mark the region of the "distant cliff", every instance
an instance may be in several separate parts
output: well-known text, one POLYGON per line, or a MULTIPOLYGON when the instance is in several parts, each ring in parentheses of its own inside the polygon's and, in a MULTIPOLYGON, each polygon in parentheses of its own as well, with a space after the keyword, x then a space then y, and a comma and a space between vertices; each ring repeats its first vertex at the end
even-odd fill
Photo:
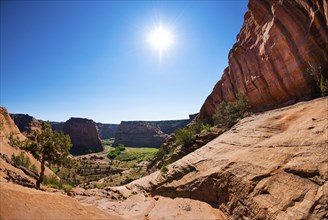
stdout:
POLYGON ((82 118, 72 118, 70 119, 64 123, 63 128, 63 132, 71 137, 72 144, 71 153, 74 155, 87 154, 85 153, 98 152, 103 150, 103 149, 99 136, 98 130, 95 122, 91 120, 82 118))
POLYGON ((27 114, 10 114, 10 116, 14 122, 16 126, 17 126, 21 133, 28 137, 31 137, 34 130, 40 130, 41 128, 41 122, 35 118, 27 114))
POLYGON ((96 123, 97 127, 98 127, 99 135, 101 139, 105 139, 114 138, 115 136, 116 131, 119 125, 120 124, 110 124, 96 123))
POLYGON ((321 0, 313 0, 309 1, 299 0, 269 1, 271 0, 250 0, 248 6, 249 10, 245 15, 245 20, 240 32, 237 37, 237 41, 229 53, 229 65, 224 71, 222 76, 215 86, 212 92, 207 98, 200 111, 200 120, 210 120, 217 105, 223 101, 233 101, 238 93, 242 93, 247 96, 254 111, 260 111, 275 108, 293 103, 300 100, 310 99, 318 94, 318 89, 315 85, 313 78, 307 72, 308 66, 321 67, 322 72, 327 79, 328 75, 328 5, 327 1, 321 0))
POLYGON ((123 121, 118 127, 116 132, 114 146, 119 144, 123 144, 129 147, 160 147, 163 142, 164 142, 167 135, 170 134, 179 128, 186 126, 190 121, 190 119, 183 120, 158 121, 123 121))

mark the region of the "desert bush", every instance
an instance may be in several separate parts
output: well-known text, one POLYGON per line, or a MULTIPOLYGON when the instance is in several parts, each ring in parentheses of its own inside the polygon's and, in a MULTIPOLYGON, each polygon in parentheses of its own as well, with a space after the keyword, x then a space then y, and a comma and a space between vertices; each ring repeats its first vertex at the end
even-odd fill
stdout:
POLYGON ((43 182, 43 184, 48 186, 49 187, 59 189, 61 188, 61 184, 57 176, 53 174, 49 176, 45 176, 44 174, 43 180, 42 184, 43 182))
POLYGON ((186 127, 184 128, 178 129, 175 134, 177 143, 182 145, 185 146, 192 144, 195 138, 195 136, 196 132, 194 128, 190 127, 186 127))
POLYGON ((241 119, 245 117, 249 112, 249 105, 248 100, 246 96, 240 93, 237 96, 237 97, 236 101, 232 102, 227 102, 223 101, 218 105, 212 118, 215 125, 219 127, 229 128, 241 119))
POLYGON ((314 81, 315 81, 316 85, 320 90, 322 96, 327 96, 328 94, 328 78, 324 76, 324 74, 320 65, 314 65, 310 63, 308 63, 307 74, 313 77, 314 81))
POLYGON ((130 177, 126 177, 126 179, 122 180, 120 183, 120 185, 125 185, 133 181, 134 181, 134 179, 130 177))
POLYGON ((14 155, 16 154, 12 154, 11 160, 16 164, 16 165, 26 167, 24 168, 30 169, 31 163, 29 157, 23 153, 21 153, 17 156, 14 155))
POLYGON ((120 144, 115 148, 118 149, 121 151, 125 151, 125 146, 122 144, 120 144))
POLYGON ((116 148, 108 153, 107 156, 109 159, 114 159, 119 155, 120 155, 123 150, 124 152, 126 148, 125 147, 123 144, 119 144, 116 148))
POLYGON ((117 148, 113 150, 108 153, 107 156, 109 159, 114 159, 119 155, 121 154, 121 151, 117 148))
POLYGON ((70 190, 74 187, 72 185, 68 184, 62 184, 61 189, 62 189, 66 192, 72 191, 70 190))

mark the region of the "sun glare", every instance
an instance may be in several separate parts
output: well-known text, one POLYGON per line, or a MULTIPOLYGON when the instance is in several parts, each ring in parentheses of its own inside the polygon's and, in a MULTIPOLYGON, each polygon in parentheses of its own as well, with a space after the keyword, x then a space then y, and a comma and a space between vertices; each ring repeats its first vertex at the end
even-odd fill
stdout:
POLYGON ((173 36, 170 30, 167 28, 160 25, 160 26, 153 29, 149 34, 149 41, 153 48, 159 52, 161 57, 164 50, 168 49, 172 44, 173 42, 173 36))

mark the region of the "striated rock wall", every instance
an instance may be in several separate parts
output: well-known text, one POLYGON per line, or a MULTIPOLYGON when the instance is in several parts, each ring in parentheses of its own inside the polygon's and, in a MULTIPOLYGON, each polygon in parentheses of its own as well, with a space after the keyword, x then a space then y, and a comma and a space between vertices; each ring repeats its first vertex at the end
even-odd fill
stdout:
POLYGON ((31 135, 33 130, 40 130, 41 126, 41 125, 40 121, 31 116, 27 114, 10 114, 10 116, 20 131, 22 133, 26 136, 28 137, 31 135))
POLYGON ((118 127, 116 132, 114 146, 119 144, 123 144, 129 147, 160 147, 162 143, 164 143, 166 136, 179 128, 186 126, 190 122, 189 118, 184 120, 157 121, 123 121, 118 127))
POLYGON ((92 152, 98 152, 103 150, 103 149, 99 136, 98 130, 95 122, 91 120, 82 118, 71 118, 63 124, 63 132, 71 137, 72 144, 71 153, 74 155, 84 154, 92 152))
POLYGON ((299 0, 250 0, 248 6, 248 11, 244 17, 244 23, 237 37, 237 41, 229 53, 229 66, 225 69, 221 78, 215 86, 212 92, 207 98, 200 111, 200 120, 210 120, 214 112, 216 106, 222 101, 231 101, 235 99, 239 91, 247 96, 254 111, 262 111, 267 109, 271 109, 290 104, 313 97, 319 92, 315 85, 314 80, 307 74, 307 70, 310 64, 316 67, 320 67, 323 74, 328 78, 328 3, 324 0, 313 0, 309 1, 299 0))
POLYGON ((96 123, 97 127, 98 127, 99 135, 101 139, 105 139, 114 138, 118 127, 120 125, 118 124, 110 124, 96 123))

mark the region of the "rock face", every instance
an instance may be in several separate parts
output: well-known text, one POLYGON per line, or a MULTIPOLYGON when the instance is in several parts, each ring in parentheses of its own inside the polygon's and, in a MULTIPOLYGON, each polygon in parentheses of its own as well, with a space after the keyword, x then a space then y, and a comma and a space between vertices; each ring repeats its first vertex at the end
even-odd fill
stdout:
POLYGON ((129 147, 159 147, 164 142, 167 135, 173 132, 179 128, 183 127, 191 121, 188 119, 184 120, 159 121, 123 121, 118 127, 116 132, 114 146, 119 144, 123 144, 129 147))
POLYGON ((58 132, 63 131, 63 127, 65 122, 50 122, 51 126, 53 131, 57 131, 58 132))
POLYGON ((308 102, 302 103, 252 116, 242 120, 229 130, 201 148, 191 153, 179 160, 167 166, 167 171, 157 171, 148 176, 135 181, 122 188, 113 188, 122 192, 128 198, 130 193, 141 191, 150 192, 153 196, 158 195, 175 198, 180 197, 203 201, 221 210, 231 219, 323 219, 328 216, 328 120, 327 116, 328 108, 328 98, 321 98, 308 102))
MULTIPOLYGON (((11 155, 19 156, 17 155, 24 154, 29 160, 32 166, 34 164, 39 172, 41 169, 41 165, 39 161, 34 158, 32 154, 16 147, 11 146, 9 143, 9 138, 10 134, 22 141, 26 140, 26 136, 21 133, 10 116, 6 108, 0 106, 0 169, 0 182, 10 182, 26 186, 33 187, 37 176, 31 171, 26 168, 19 165, 15 164, 11 160, 11 155)), ((46 166, 45 173, 46 176, 53 175, 55 174, 46 166)), ((23 115, 23 118, 27 117, 23 115)), ((31 120, 34 121, 34 119, 31 120)))
POLYGON ((297 101, 309 99, 318 93, 318 88, 316 88, 313 78, 307 72, 309 65, 320 67, 323 74, 327 79, 328 75, 328 5, 327 1, 321 0, 313 0, 309 1, 299 0, 282 0, 278 1, 266 0, 250 0, 248 6, 248 11, 245 15, 245 20, 242 28, 237 37, 237 41, 229 53, 229 66, 225 69, 221 78, 215 86, 212 92, 207 98, 200 111, 200 120, 210 120, 217 105, 222 101, 233 101, 238 93, 242 93, 247 96, 254 111, 260 111, 279 107, 294 103, 297 101))
POLYGON ((105 139, 114 138, 118 127, 120 125, 116 124, 110 124, 96 123, 97 127, 98 127, 99 135, 101 139, 105 139))
POLYGON ((13 120, 17 127, 19 128, 20 132, 27 136, 29 136, 32 132, 34 130, 38 130, 41 128, 41 124, 40 121, 31 116, 27 114, 10 114, 10 116, 13 120))
POLYGON ((103 149, 99 136, 97 127, 95 122, 91 120, 87 119, 79 118, 71 118, 63 124, 63 132, 71 137, 72 144, 71 153, 74 155, 84 154, 94 152, 98 152, 103 150, 103 149))

